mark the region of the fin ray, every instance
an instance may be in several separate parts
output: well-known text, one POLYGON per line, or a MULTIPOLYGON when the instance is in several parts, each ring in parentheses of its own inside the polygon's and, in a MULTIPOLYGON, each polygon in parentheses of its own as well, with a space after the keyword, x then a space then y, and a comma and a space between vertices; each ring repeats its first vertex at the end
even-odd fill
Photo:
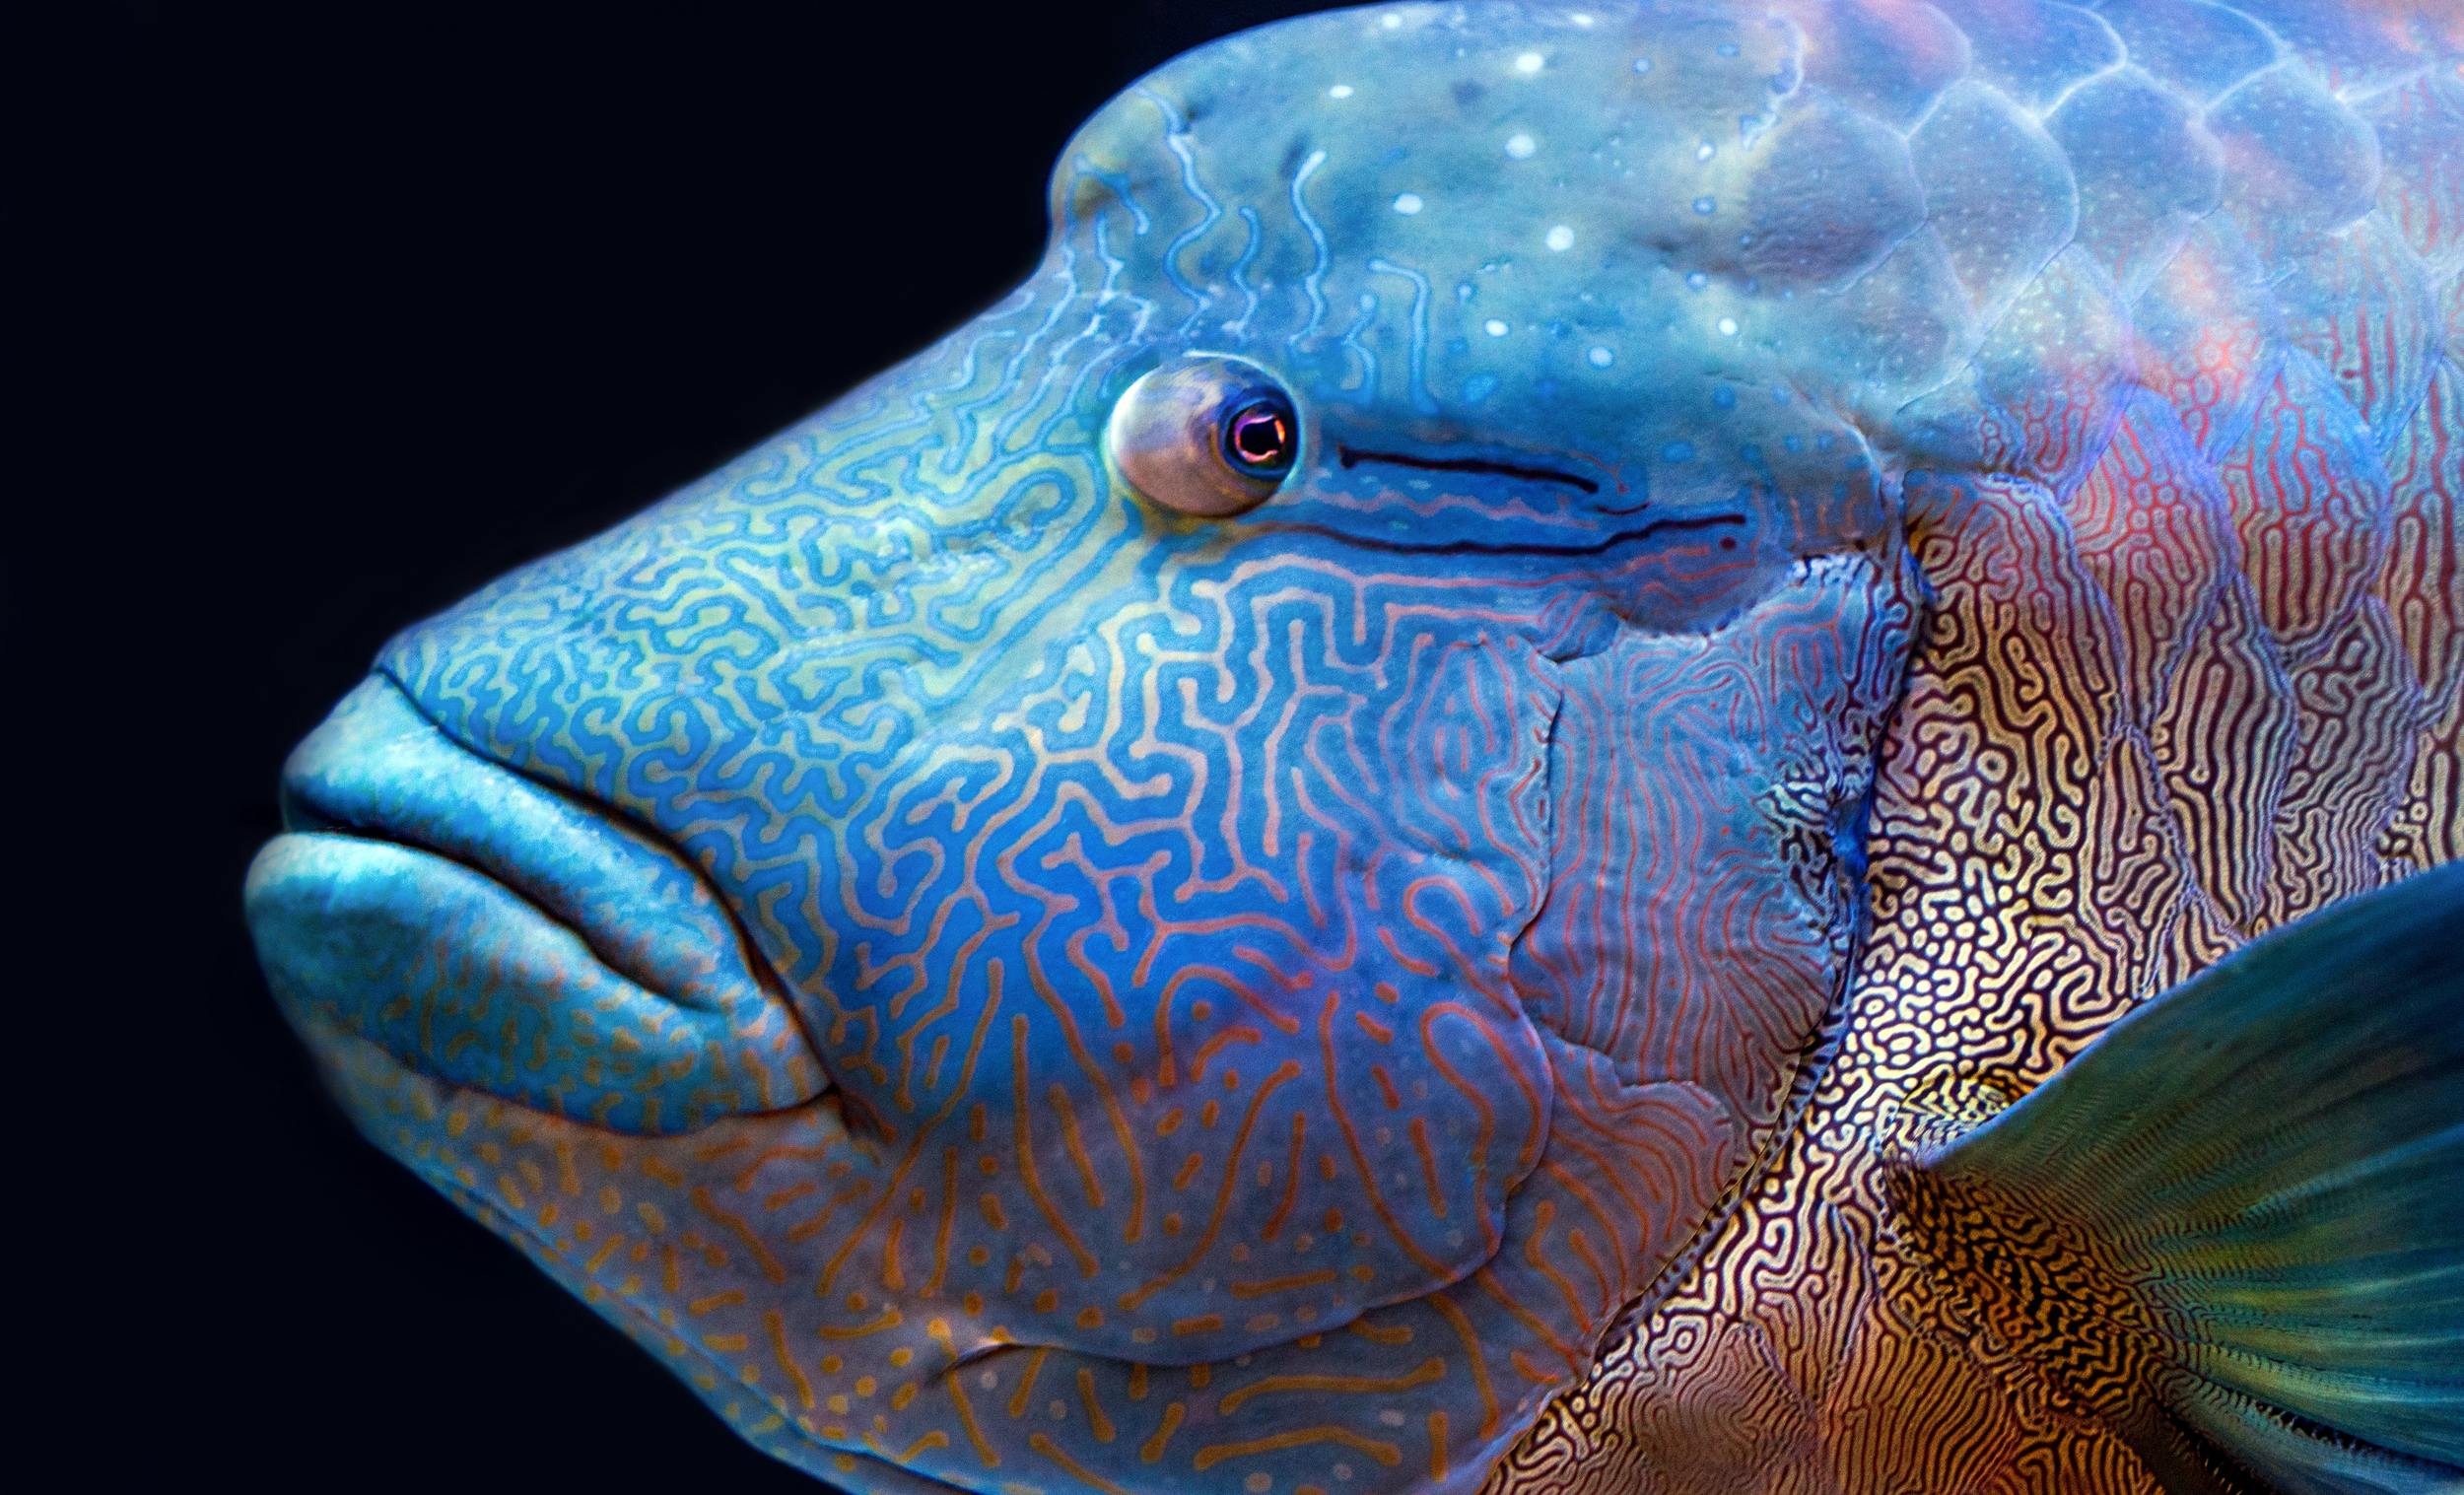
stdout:
POLYGON ((2464 865, 2449 865, 2331 907, 2261 939, 2122 1019, 2057 1076, 1989 1121, 1924 1155, 1894 1186, 1908 1238, 1996 1321, 2041 1347, 2058 1381, 2159 1445, 2186 1431, 2246 1475, 2302 1495, 2392 1495, 2464 1491, 2464 865))

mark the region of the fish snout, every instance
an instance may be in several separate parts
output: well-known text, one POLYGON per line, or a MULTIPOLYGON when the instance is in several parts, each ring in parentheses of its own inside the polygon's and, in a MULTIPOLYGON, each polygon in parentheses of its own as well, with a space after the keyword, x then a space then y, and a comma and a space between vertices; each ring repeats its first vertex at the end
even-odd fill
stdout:
POLYGON ((827 1077, 776 983, 701 871, 663 841, 598 805, 494 763, 445 736, 387 676, 377 675, 346 697, 286 763, 281 791, 286 829, 257 854, 245 882, 245 912, 269 984, 292 1023, 330 1060, 336 1046, 362 1040, 417 1073, 614 1131, 655 1134, 690 1129, 726 1116, 791 1106, 822 1093, 827 1077))

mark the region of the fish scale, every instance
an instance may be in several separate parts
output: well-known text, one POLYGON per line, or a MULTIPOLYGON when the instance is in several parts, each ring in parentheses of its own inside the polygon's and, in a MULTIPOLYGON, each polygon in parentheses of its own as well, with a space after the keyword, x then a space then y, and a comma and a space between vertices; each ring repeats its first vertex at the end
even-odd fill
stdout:
MULTIPOLYGON (((2285 541, 2230 531, 2224 474, 2238 464, 2244 512, 2281 506, 2316 544, 2352 546, 2343 558, 2306 557, 2300 573, 2341 586, 2338 613, 2378 634, 2387 615, 2351 594, 2393 584, 2409 598, 2408 649, 2446 652, 2458 636, 2457 479, 2440 401, 2458 374, 2449 354, 2366 333, 2375 287, 2353 272, 2290 280, 2313 305, 2276 303, 2293 255, 2246 242, 2241 211, 2181 217, 2195 241, 2230 234, 2231 256, 2175 257, 2140 300, 2207 348, 2187 359, 2203 377, 2148 381, 2173 408, 2148 403, 2085 471, 2082 497, 2034 496, 2041 524, 1971 572, 1932 569, 1936 615, 2020 650, 2075 636, 2147 655, 2179 653, 2149 635, 2205 618, 2188 659, 2066 711, 2078 768, 1967 786, 1947 824, 1947 787, 1960 760, 2044 737, 1980 664, 1922 646, 1878 791, 1873 878, 1880 896, 1840 1053, 1793 1151, 1723 1228, 1694 1282, 1645 1318, 1594 1373, 1585 1417, 1545 1420, 1491 1483, 1513 1489, 1517 1468, 1551 1469, 1551 1488, 1691 1488, 1650 1472, 1704 1466, 1686 1446, 1750 1361, 1776 1358, 1794 1385, 1814 1389, 1814 1426, 1858 1404, 1821 1348, 1854 1339, 1878 1376, 1952 1377, 1958 1350, 1992 1364, 1951 1305, 1882 1253, 1866 1292, 1808 1304, 1781 1268, 1751 1264, 1815 1200, 1872 1222, 1882 1214, 1862 1131, 1884 1099, 1947 1051, 2017 1095, 2051 1073, 2124 1004, 2161 991, 2253 934, 2347 894, 2454 857, 2455 680, 2376 652, 2346 667, 2347 691, 2328 713, 2300 708, 2325 668, 2286 671, 2287 639, 2261 612, 2285 541), (2287 407, 2336 430, 2365 469, 2392 446, 2445 451, 2442 474, 2407 459, 2383 498, 2414 548, 2397 581, 2374 524, 2318 509, 2318 500, 2379 484, 2322 484, 2319 468, 2253 471, 2295 444, 2253 413, 2215 462, 2197 444, 2216 405, 2299 349, 2348 393, 2308 387, 2287 407), (2286 794, 2297 747, 2352 764, 2351 782, 2313 784, 2313 795, 2351 823, 2345 855, 2283 871, 2268 906, 2246 877, 2320 840, 2286 794), (2143 554, 2033 618, 2011 603, 2074 560, 2089 511, 2102 549, 2123 541, 2143 554), (2200 324, 2217 301, 2251 306, 2246 341, 2200 324), (2349 392, 2384 381, 2389 410, 2373 423, 2349 392), (2063 805, 2073 835, 2047 841, 2044 805, 2063 805), (1963 739, 1952 754, 1907 751, 1937 732, 1963 739), (1957 834, 1971 879, 1943 864, 1943 847, 1957 834), (1954 1321, 1927 1349, 1907 1322, 1954 1321), (1979 1046, 1980 1018, 2009 1037, 1979 1046)), ((2095 1429, 2018 1400, 1929 1392, 1941 1406, 1868 1442, 1787 1450, 1778 1416, 1749 1448, 1747 1488, 1872 1488, 1929 1448, 1919 1488, 1976 1490, 2151 1488, 2129 1454, 2095 1429)), ((2197 136, 2208 98, 2272 62, 2283 47, 2255 19, 2216 6, 2136 4, 2099 7, 2118 34, 2156 43, 2071 92, 2050 122, 2057 141, 2097 115, 2173 125, 2171 134, 2086 136, 2099 181, 2129 159, 2224 160, 2223 174, 2263 170, 2278 145, 2236 159, 2197 136), (2192 48, 2190 23, 2253 41, 2235 60, 2209 35, 2192 48), (2154 104, 2118 114, 2097 91, 2154 104)), ((2451 285, 2457 240, 2444 207, 2464 132, 2455 69, 2415 62, 2408 77, 2343 104, 2319 90, 2300 95, 2352 121, 2406 120, 2369 198, 2342 195, 2343 238, 2310 250, 2309 261, 2341 259, 2393 229, 2410 239, 2387 273, 2413 298, 2451 285)), ((2139 203, 2163 190, 2197 214, 2200 196, 2146 170, 2098 196, 2082 172, 2079 238, 2114 277, 2159 231, 2139 203)), ((1950 553, 1977 543, 1972 483, 1938 501, 1954 525, 1939 542, 1950 553)), ((2069 665, 2021 678, 2082 679, 2069 665)), ((2209 205, 2236 201, 2221 179, 2209 205)))
MULTIPOLYGON (((2464 852, 2464 574, 2457 534, 2464 34, 2406 7, 2175 0, 1782 0, 1564 9, 1490 2, 1347 11, 1246 33, 1167 65, 1092 118, 1055 169, 1051 252, 1011 300, 697 487, 404 633, 326 734, 424 721, 439 774, 508 772, 623 825, 628 852, 725 908, 758 974, 734 1004, 672 1024, 640 992, 543 1028, 534 1006, 600 987, 580 942, 543 949, 496 904, 490 959, 390 969, 330 942, 330 849, 269 849, 250 896, 275 987, 369 1134, 675 1368, 757 1448, 854 1490, 2156 1490, 2128 1356, 2035 1355, 1895 1223, 1892 1169, 2046 1085, 2113 1024, 2273 929, 2464 852), (1196 519, 1129 487, 1107 422, 1149 372, 1195 356, 1241 358, 1288 389, 1308 437, 1294 476, 1237 519, 1196 519)), ((423 878, 410 851, 337 875, 391 929, 423 878)), ((412 792, 371 830, 437 847, 439 804, 412 792)))

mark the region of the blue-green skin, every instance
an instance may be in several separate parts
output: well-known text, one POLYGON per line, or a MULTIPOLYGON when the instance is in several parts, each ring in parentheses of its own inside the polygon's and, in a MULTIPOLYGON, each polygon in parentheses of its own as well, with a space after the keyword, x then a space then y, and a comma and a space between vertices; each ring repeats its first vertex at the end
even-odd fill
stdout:
MULTIPOLYGON (((1982 3, 1839 17, 1809 6, 1383 7, 1292 22, 1208 46, 1151 75, 1084 126, 1054 173, 1050 255, 1004 304, 703 484, 403 635, 290 769, 297 826, 251 873, 250 913, 274 986, 373 1136, 670 1361, 759 1447, 858 1490, 1468 1488, 1572 1385, 1621 1314, 1666 1292, 1806 1104, 1852 978, 1877 762, 1925 600, 1908 542, 1911 492, 1954 513, 1980 482, 2068 496, 2123 417, 2115 300, 2142 298, 2141 337, 2187 339, 2200 318, 2149 288, 2219 193, 2126 192, 2083 219, 2099 179, 2049 106, 2119 60, 2117 26, 2054 4, 2033 34, 1982 3), (1200 352, 1247 359, 1288 390, 1303 427, 1298 467, 1266 504, 1228 520, 1179 516, 1130 487, 1103 443, 1114 405, 1148 371, 1200 352)), ((2215 116, 2220 140, 2316 148, 2236 200, 2251 276, 2347 185, 2319 102, 2291 83, 2215 116)), ((2349 438, 2403 428, 2438 360, 2429 344, 2349 438)), ((2116 1454, 2093 1488, 2136 1488, 2116 1454)), ((2264 420, 2235 389, 2219 421, 2264 420)))

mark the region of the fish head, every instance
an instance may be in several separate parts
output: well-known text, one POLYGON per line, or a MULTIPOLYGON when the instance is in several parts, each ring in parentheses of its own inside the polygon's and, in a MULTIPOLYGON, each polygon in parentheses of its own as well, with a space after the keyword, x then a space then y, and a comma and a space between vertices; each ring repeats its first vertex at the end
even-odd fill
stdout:
POLYGON ((1852 811, 1906 622, 1877 458, 1757 336, 1733 222, 1699 210, 1701 164, 1773 106, 1786 50, 1760 27, 1476 5, 1343 12, 1251 32, 1171 63, 1098 113, 1062 153, 1045 260, 1010 299, 704 482, 404 633, 285 770, 290 826, 251 870, 247 907, 273 988, 368 1132, 680 1369, 757 1443, 824 1472, 896 1468, 971 1489, 1051 1450, 1091 1469, 1140 1447, 1112 1435, 1155 1376, 1255 1365, 1279 1391, 1188 1400, 1186 1459, 1235 1475, 1325 1453, 1285 1439, 1300 1384, 1380 1386, 1362 1467, 1394 1480, 1392 1418, 1431 1445, 1411 1468, 1473 1468, 1585 1368, 1596 1336, 1683 1249, 1776 1121, 1845 960, 1852 811))

